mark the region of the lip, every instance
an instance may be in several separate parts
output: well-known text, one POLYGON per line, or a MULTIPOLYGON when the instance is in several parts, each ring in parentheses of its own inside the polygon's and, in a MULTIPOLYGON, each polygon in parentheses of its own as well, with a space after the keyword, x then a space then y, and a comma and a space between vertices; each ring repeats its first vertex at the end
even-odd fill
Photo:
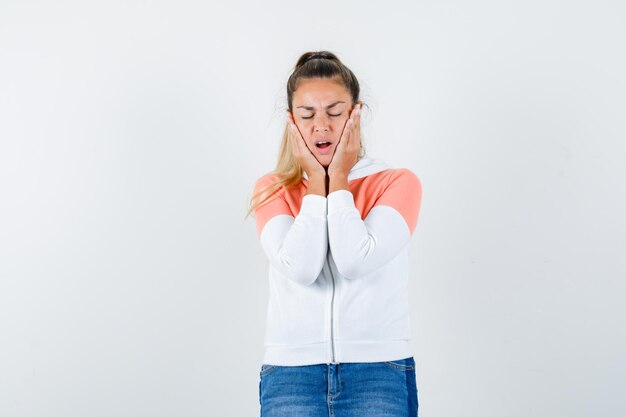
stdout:
MULTIPOLYGON (((314 146, 314 147, 317 153, 321 155, 325 155, 331 153, 332 150, 335 145, 333 142, 329 141, 327 142, 331 142, 330 146, 329 146, 325 148, 318 148, 315 144, 318 141, 314 142, 314 146)), ((318 140, 322 140, 324 139, 320 139, 318 140)))

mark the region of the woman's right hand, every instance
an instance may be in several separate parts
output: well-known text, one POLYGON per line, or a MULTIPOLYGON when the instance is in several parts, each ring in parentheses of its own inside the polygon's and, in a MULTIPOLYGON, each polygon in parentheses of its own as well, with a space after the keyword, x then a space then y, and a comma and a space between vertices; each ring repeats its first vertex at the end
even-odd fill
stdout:
POLYGON ((309 178, 317 176, 322 178, 326 178, 326 170, 313 154, 303 138, 293 119, 293 115, 289 112, 287 112, 288 120, 288 131, 294 156, 309 178))

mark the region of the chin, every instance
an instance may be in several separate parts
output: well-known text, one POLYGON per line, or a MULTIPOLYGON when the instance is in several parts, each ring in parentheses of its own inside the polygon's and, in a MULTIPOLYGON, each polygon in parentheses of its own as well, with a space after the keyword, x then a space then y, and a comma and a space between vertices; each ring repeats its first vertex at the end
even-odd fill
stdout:
POLYGON ((329 159, 327 162, 325 158, 321 160, 317 158, 316 158, 318 161, 324 168, 328 168, 328 165, 329 167, 331 161, 329 159))

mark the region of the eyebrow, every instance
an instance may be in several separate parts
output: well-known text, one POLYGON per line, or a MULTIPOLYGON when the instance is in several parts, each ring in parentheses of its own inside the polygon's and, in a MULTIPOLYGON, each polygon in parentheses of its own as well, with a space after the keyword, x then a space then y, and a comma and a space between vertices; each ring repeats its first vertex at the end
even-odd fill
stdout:
MULTIPOLYGON (((343 101, 338 101, 336 102, 331 104, 327 106, 326 105, 326 109, 328 109, 340 103, 346 103, 343 101)), ((303 108, 307 110, 314 110, 314 107, 310 106, 299 106, 296 108, 303 108)))

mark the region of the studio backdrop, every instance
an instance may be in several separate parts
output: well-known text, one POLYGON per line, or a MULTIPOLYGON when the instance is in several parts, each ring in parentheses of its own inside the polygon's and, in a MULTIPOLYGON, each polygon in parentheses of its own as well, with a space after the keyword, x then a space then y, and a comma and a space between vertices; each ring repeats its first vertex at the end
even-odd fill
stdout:
POLYGON ((332 50, 358 77, 365 106, 361 129, 368 156, 414 171, 423 185, 422 207, 411 243, 409 294, 420 416, 428 417, 616 417, 626 415, 622 391, 626 365, 626 220, 626 106, 625 9, 621 1, 544 0, 516 1, 257 2, 195 1, 63 1, 3 0, 0 4, 0 415, 4 417, 182 417, 259 415, 258 388, 268 296, 267 261, 258 242, 253 217, 244 218, 255 180, 274 169, 285 121, 286 83, 298 56, 307 51, 332 50))

